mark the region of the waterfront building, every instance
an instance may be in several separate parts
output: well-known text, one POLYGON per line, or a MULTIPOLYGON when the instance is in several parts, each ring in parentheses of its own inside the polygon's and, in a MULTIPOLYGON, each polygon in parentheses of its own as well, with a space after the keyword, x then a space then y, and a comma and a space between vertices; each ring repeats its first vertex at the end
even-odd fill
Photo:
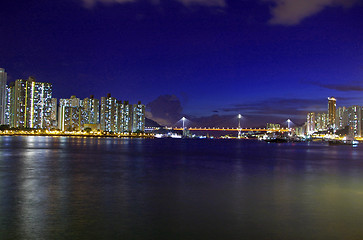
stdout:
POLYGON ((307 133, 307 123, 306 123, 302 126, 296 127, 295 130, 295 134, 298 136, 305 136, 307 133))
POLYGON ((145 105, 141 104, 140 100, 138 103, 139 104, 133 104, 132 111, 132 132, 135 132, 140 131, 144 132, 145 128, 145 105))
POLYGON ((280 124, 268 123, 266 125, 267 130, 268 129, 280 129, 281 127, 281 125, 280 124))
POLYGON ((348 117, 349 135, 352 136, 357 137, 361 137, 362 135, 362 108, 359 106, 355 105, 348 108, 348 117))
POLYGON ((0 125, 6 124, 6 119, 5 115, 7 104, 6 105, 7 85, 7 74, 3 68, 0 68, 0 125))
POLYGON ((108 94, 108 96, 101 98, 100 124, 101 130, 109 132, 122 133, 141 131, 144 131, 145 127, 145 106, 140 103, 132 105, 127 101, 120 101, 108 94))
POLYGON ((317 113, 316 117, 316 121, 315 126, 316 126, 315 130, 320 131, 327 130, 328 126, 328 114, 326 113, 317 113))
POLYGON ((52 128, 57 128, 58 124, 57 109, 57 100, 56 98, 52 98, 51 101, 51 124, 52 128))
POLYGON ((123 132, 123 128, 124 124, 123 120, 124 112, 124 106, 121 100, 117 100, 116 103, 116 117, 117 115, 116 124, 116 132, 121 133, 123 132))
POLYGON ((316 124, 315 113, 313 112, 311 112, 307 114, 306 130, 308 134, 310 134, 316 131, 316 124))
POLYGON ((40 82, 36 82, 34 77, 29 77, 28 80, 18 79, 14 82, 9 85, 10 89, 10 107, 9 122, 11 127, 21 127, 28 128, 45 129, 49 129, 51 125, 51 108, 52 88, 52 84, 40 82))
POLYGON ((91 94, 90 98, 85 98, 82 102, 82 104, 81 104, 84 109, 85 113, 85 120, 86 124, 99 124, 99 100, 94 98, 93 94, 92 96, 91 94))
POLYGON ((9 86, 6 86, 6 103, 5 114, 4 112, 5 116, 5 120, 4 124, 6 125, 10 125, 10 110, 11 104, 10 106, 11 100, 11 90, 9 86))
POLYGON ((74 96, 70 96, 72 97, 68 99, 60 99, 59 104, 60 106, 75 107, 79 107, 81 103, 80 98, 77 98, 77 97, 73 95, 74 96))
POLYGON ((335 128, 336 120, 336 99, 333 97, 329 97, 328 100, 328 128, 335 128))
POLYGON ((107 97, 101 97, 101 107, 100 126, 102 131, 111 132, 118 132, 117 122, 118 118, 118 106, 117 99, 113 97, 111 97, 111 94, 108 94, 107 97))
POLYGON ((341 107, 337 108, 336 117, 336 127, 337 129, 341 129, 345 128, 348 124, 348 112, 347 108, 343 106, 344 107, 341 107))
POLYGON ((80 99, 75 96, 71 96, 71 98, 67 99, 60 99, 59 103, 58 114, 58 128, 62 131, 68 131, 83 130, 85 122, 85 118, 86 114, 83 107, 81 107, 80 103, 81 103, 80 99))
POLYGON ((130 105, 128 101, 124 101, 121 106, 120 108, 121 116, 120 132, 126 133, 127 132, 132 132, 132 105, 130 105))

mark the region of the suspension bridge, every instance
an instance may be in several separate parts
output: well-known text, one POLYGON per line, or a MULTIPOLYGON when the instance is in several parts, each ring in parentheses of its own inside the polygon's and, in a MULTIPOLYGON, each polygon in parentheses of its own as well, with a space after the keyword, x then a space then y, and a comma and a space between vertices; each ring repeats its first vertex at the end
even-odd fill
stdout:
MULTIPOLYGON (((289 119, 286 120, 283 124, 288 126, 284 128, 278 127, 280 128, 253 128, 241 127, 241 121, 243 118, 241 114, 238 114, 237 119, 238 117, 238 123, 237 127, 233 128, 229 127, 189 127, 186 125, 191 125, 189 120, 187 118, 183 117, 178 121, 176 125, 180 125, 181 122, 182 126, 171 127, 167 127, 167 129, 181 131, 219 131, 234 132, 238 132, 238 137, 240 137, 242 132, 291 132, 291 127, 294 123, 289 119)), ((151 128, 149 129, 145 129, 148 130, 154 130, 151 128)))
POLYGON ((200 131, 232 131, 251 132, 290 132, 291 130, 292 129, 286 128, 273 129, 261 128, 224 128, 208 127, 210 128, 205 127, 201 127, 179 128, 175 127, 177 128, 171 128, 169 129, 175 130, 179 130, 200 131))

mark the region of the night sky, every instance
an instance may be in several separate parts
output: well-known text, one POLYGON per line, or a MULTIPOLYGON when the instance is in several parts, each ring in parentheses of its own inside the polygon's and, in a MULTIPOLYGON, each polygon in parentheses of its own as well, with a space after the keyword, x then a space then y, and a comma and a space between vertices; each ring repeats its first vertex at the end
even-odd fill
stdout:
POLYGON ((84 99, 92 94, 99 98, 109 93, 116 98, 134 103, 140 100, 149 107, 147 116, 163 124, 172 124, 184 115, 198 125, 228 125, 228 120, 240 113, 245 117, 244 124, 248 126, 262 125, 267 122, 283 123, 288 117, 298 124, 303 123, 308 111, 327 111, 327 96, 337 97, 337 106, 363 105, 363 1, 337 0, 121 0, 24 0, 12 1, 2 1, 0 9, 0 66, 8 71, 8 82, 34 75, 38 82, 52 82, 54 98, 69 98, 72 94, 84 99))

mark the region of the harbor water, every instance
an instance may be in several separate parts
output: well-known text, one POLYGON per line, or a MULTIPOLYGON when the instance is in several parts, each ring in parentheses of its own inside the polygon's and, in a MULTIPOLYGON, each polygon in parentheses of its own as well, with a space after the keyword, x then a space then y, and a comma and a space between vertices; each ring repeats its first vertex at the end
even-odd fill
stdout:
POLYGON ((102 138, 42 137, 31 136, 23 137, 2 136, 0 140, 0 239, 161 239, 363 239, 363 145, 355 147, 342 145, 330 146, 325 143, 269 143, 252 140, 223 139, 136 139, 102 138))

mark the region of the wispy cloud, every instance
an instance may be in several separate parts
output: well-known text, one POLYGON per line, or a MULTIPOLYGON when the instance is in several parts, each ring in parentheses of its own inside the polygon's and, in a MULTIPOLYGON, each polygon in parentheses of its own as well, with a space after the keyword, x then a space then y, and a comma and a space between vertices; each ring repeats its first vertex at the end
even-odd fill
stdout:
POLYGON ((321 11, 327 7, 350 7, 357 3, 360 0, 266 0, 269 2, 273 2, 273 6, 271 10, 272 17, 269 22, 270 24, 283 25, 296 25, 300 23, 304 19, 311 16, 316 14, 321 11))
POLYGON ((213 7, 225 7, 226 5, 226 4, 225 0, 177 0, 187 6, 198 5, 213 7))
POLYGON ((310 82, 310 84, 318 86, 323 88, 340 91, 343 92, 358 91, 363 91, 363 85, 357 85, 339 84, 324 84, 317 82, 310 82))
POLYGON ((162 95, 147 105, 147 110, 146 117, 155 121, 164 126, 174 126, 181 117, 183 116, 187 117, 189 126, 218 127, 236 127, 238 123, 237 115, 242 113, 243 119, 242 126, 255 127, 260 127, 265 126, 266 122, 270 122, 283 124, 289 118, 297 124, 302 124, 306 119, 306 114, 309 112, 322 112, 327 111, 327 99, 323 98, 315 99, 306 99, 294 98, 290 99, 286 98, 273 98, 244 103, 232 104, 224 108, 214 110, 210 116, 194 116, 182 114, 183 109, 180 100, 174 95, 162 95))
MULTIPOLYGON (((211 7, 225 7, 226 5, 226 1, 224 0, 173 0, 179 2, 187 7, 197 5, 211 7)), ((97 3, 108 4, 118 4, 135 3, 141 1, 139 0, 82 0, 83 3, 86 8, 90 8, 94 7, 97 3)), ((161 2, 158 0, 149 0, 150 3, 154 4, 158 4, 161 2)))
POLYGON ((86 8, 91 8, 95 6, 97 2, 98 3, 109 4, 114 4, 116 3, 121 4, 135 2, 135 0, 82 0, 83 3, 86 8))
POLYGON ((328 89, 332 89, 334 90, 346 92, 351 91, 363 91, 363 86, 355 85, 339 85, 327 84, 323 84, 325 85, 320 85, 323 87, 328 89))
POLYGON ((259 101, 230 105, 232 106, 220 109, 228 114, 233 113, 240 113, 252 124, 255 122, 264 123, 272 121, 276 121, 277 123, 281 123, 287 119, 290 118, 298 123, 300 123, 304 121, 308 112, 317 112, 326 111, 327 105, 327 100, 323 99, 301 99, 295 98, 291 99, 283 98, 272 98, 259 101))
POLYGON ((256 114, 274 114, 281 115, 288 114, 293 113, 291 114, 296 114, 302 111, 302 112, 314 110, 320 110, 321 106, 325 104, 324 99, 299 99, 295 98, 291 99, 279 98, 270 98, 272 99, 267 99, 259 101, 240 104, 235 104, 230 107, 225 108, 221 109, 226 112, 245 111, 256 114))
MULTIPOLYGON (((258 0, 265 4, 270 4, 270 10, 272 17, 269 21, 270 24, 275 25, 297 25, 304 19, 316 14, 328 7, 341 7, 348 8, 363 0, 258 0)), ((155 5, 163 4, 161 0, 81 0, 86 8, 93 8, 98 3, 109 5, 116 4, 122 4, 144 2, 148 2, 155 5)), ((223 8, 227 7, 229 1, 225 0, 167 0, 178 2, 187 7, 196 6, 214 7, 223 8)))

